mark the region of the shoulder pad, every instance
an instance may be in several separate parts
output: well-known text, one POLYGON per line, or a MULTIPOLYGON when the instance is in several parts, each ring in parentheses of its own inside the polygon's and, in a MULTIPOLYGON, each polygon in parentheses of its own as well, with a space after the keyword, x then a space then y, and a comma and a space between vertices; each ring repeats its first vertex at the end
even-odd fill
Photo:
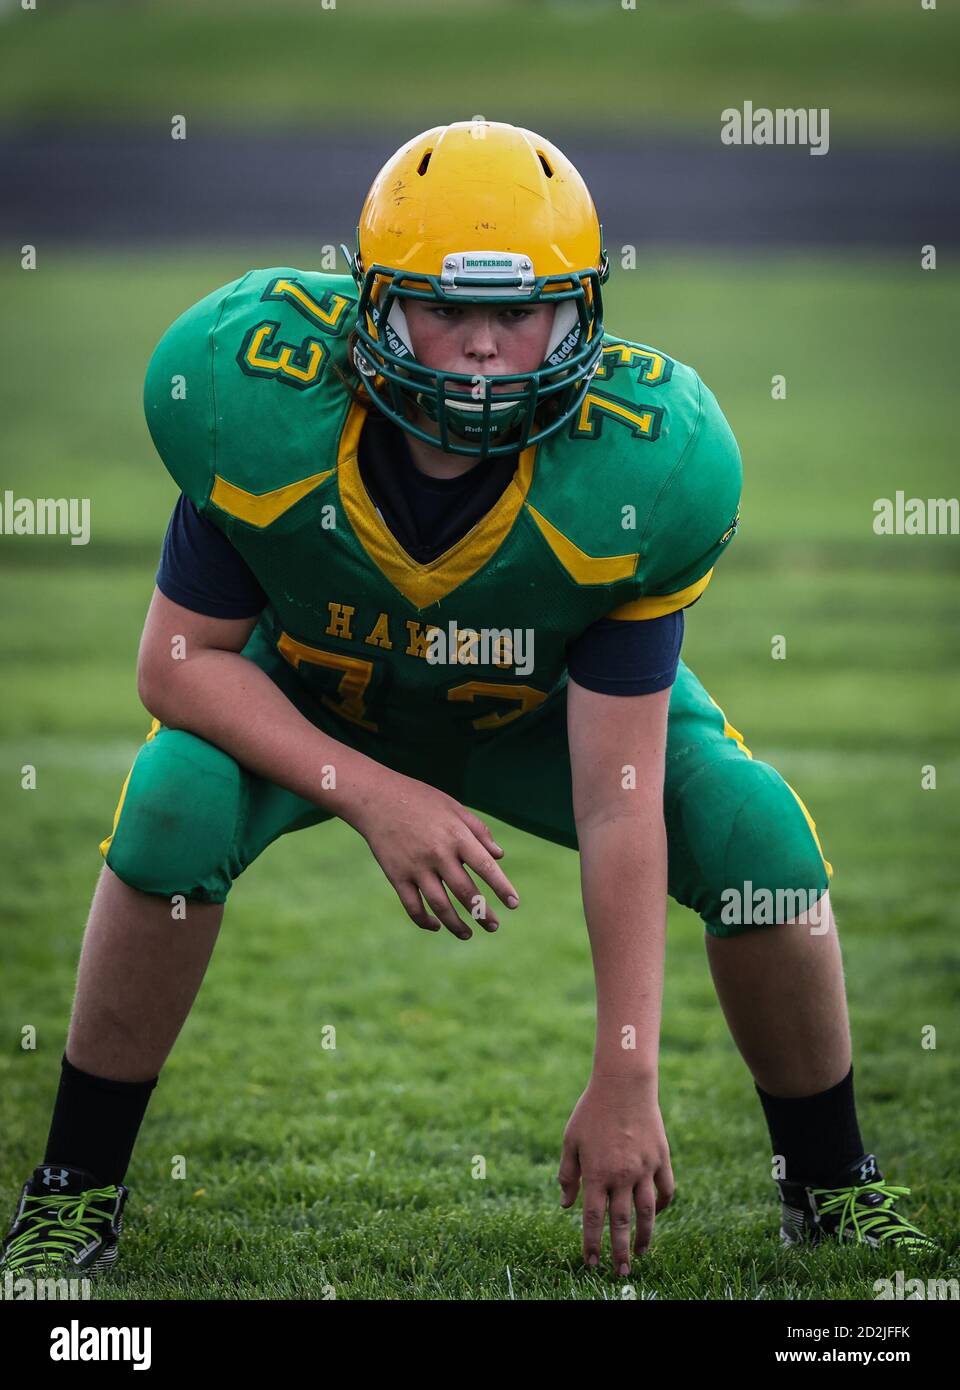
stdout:
POLYGON ((230 513, 262 525, 271 510, 256 503, 264 494, 318 477, 318 459, 334 469, 332 446, 351 399, 335 368, 343 368, 356 299, 351 277, 277 267, 252 271, 196 303, 168 329, 151 358, 145 385, 145 412, 152 437, 163 462, 183 491, 200 507, 228 500, 230 513), (246 494, 254 498, 250 517, 244 516, 246 494))
POLYGON ((527 496, 527 510, 561 563, 578 584, 627 582, 629 596, 666 593, 687 587, 707 573, 736 521, 742 471, 736 442, 714 397, 694 369, 649 346, 605 335, 601 363, 571 424, 540 446, 533 482, 527 496))

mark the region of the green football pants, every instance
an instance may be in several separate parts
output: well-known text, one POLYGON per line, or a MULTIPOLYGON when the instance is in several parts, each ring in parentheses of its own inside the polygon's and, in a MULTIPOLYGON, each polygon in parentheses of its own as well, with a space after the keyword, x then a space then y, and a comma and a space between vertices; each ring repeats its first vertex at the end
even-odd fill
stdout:
MULTIPOLYGON (((729 937, 771 920, 789 920, 796 915, 731 909, 730 891, 752 894, 755 901, 810 904, 827 888, 832 869, 823 857, 815 825, 799 797, 773 767, 755 759, 693 673, 681 662, 670 700, 665 770, 664 811, 668 845, 668 884, 671 897, 700 914, 710 934, 729 937)), ((99 846, 108 866, 126 883, 147 893, 223 903, 235 879, 279 836, 332 818, 317 805, 244 769, 231 755, 190 732, 168 728, 155 719, 123 785, 111 833, 99 846)), ((566 687, 535 710, 472 744, 396 748, 305 701, 292 667, 264 646, 255 658, 305 714, 328 733, 397 770, 439 787, 471 808, 568 848, 577 848, 566 732, 566 687)))

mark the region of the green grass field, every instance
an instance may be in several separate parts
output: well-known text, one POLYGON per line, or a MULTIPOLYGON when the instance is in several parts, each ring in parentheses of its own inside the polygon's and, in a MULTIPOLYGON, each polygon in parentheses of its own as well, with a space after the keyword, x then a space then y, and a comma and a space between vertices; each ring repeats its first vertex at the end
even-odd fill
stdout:
POLYGON ((898 0, 809 0, 745 4, 706 0, 637 0, 632 12, 613 0, 485 0, 479 5, 456 0, 344 0, 332 10, 313 0, 162 0, 85 0, 81 6, 44 5, 27 14, 12 6, 0 20, 0 114, 16 123, 51 121, 168 127, 173 113, 186 115, 189 130, 226 124, 258 128, 287 125, 305 131, 370 126, 393 129, 399 111, 408 130, 481 114, 542 129, 616 131, 628 138, 670 127, 717 139, 721 109, 751 99, 755 106, 829 107, 835 145, 854 139, 893 141, 954 138, 960 121, 960 96, 955 79, 960 16, 943 2, 935 13, 898 0))
MULTIPOLYGON (((573 855, 502 827, 507 866, 524 902, 496 936, 463 943, 414 930, 360 839, 338 822, 280 840, 236 883, 207 981, 153 1099, 129 1177, 133 1190, 118 1274, 101 1295, 140 1298, 316 1297, 329 1284, 340 1298, 619 1298, 619 1280, 580 1266, 580 1210, 560 1212, 555 1178, 563 1126, 590 1072, 593 982, 573 855), (337 1050, 319 1047, 324 1025, 337 1026, 337 1050), (174 1155, 186 1158, 187 1180, 170 1179, 174 1155), (474 1155, 486 1157, 487 1179, 471 1178, 474 1155)), ((875 537, 872 502, 897 490, 925 497, 956 493, 952 347, 960 300, 960 276, 882 259, 654 257, 640 271, 613 276, 608 326, 692 362, 716 392, 740 440, 747 471, 743 528, 702 603, 690 612, 685 655, 758 757, 774 762, 810 805, 835 872, 833 896, 845 953, 861 1127, 891 1181, 914 1187, 909 1214, 954 1246, 957 1238, 957 841, 960 834, 956 537, 875 537), (772 374, 786 374, 787 400, 771 400, 772 374), (938 790, 920 790, 923 765, 936 765, 938 790), (770 659, 773 634, 787 637, 787 660, 770 659), (921 1048, 921 1029, 938 1028, 937 1050, 921 1048)), ((135 696, 135 650, 175 489, 151 448, 138 403, 145 359, 164 326, 194 298, 257 263, 310 261, 308 251, 257 247, 245 255, 45 256, 41 272, 0 271, 0 295, 16 333, 5 340, 0 386, 3 486, 20 495, 91 497, 92 544, 0 536, 3 603, 0 738, 0 829, 4 890, 0 1071, 0 1197, 8 1206, 42 1151, 58 1072, 82 927, 121 782, 150 721, 135 696), (37 765, 37 790, 18 789, 24 763, 37 765), (21 1028, 37 1028, 37 1051, 20 1051, 21 1028)), ((780 1252, 763 1116, 712 991, 697 917, 671 906, 662 1046, 662 1104, 679 1192, 631 1282, 644 1298, 871 1298, 873 1279, 904 1262, 854 1251, 780 1252)))

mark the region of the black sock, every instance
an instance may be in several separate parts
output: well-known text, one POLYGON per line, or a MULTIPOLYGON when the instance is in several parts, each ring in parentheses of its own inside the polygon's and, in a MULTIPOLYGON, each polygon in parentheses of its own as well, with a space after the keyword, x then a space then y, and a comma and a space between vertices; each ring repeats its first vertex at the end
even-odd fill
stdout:
POLYGON ((61 1076, 43 1163, 82 1169, 92 1174, 98 1185, 122 1184, 152 1090, 159 1078, 138 1082, 127 1082, 98 1077, 74 1067, 64 1052, 61 1064, 61 1076))
POLYGON ((831 1088, 812 1096, 793 1098, 774 1097, 755 1084, 766 1118, 774 1154, 784 1158, 786 1180, 826 1185, 864 1152, 855 1107, 853 1084, 853 1066, 846 1076, 831 1088))

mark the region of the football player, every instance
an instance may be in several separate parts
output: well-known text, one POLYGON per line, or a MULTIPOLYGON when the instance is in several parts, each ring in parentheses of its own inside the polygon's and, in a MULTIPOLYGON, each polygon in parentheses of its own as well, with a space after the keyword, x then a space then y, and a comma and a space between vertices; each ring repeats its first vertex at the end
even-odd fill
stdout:
POLYGON ((434 128, 405 143, 377 175, 362 209, 348 277, 283 267, 252 271, 196 303, 164 334, 146 373, 145 412, 158 453, 180 488, 141 642, 137 688, 154 721, 123 786, 82 946, 77 992, 45 1156, 23 1189, 1 1263, 17 1273, 53 1263, 90 1271, 114 1261, 128 1190, 123 1181, 150 1094, 200 986, 232 883, 279 835, 340 817, 362 835, 415 925, 469 939, 473 922, 491 933, 520 899, 482 812, 580 853, 583 903, 596 980, 597 1022, 592 1075, 566 1126, 558 1176, 565 1208, 583 1191, 583 1257, 596 1265, 608 1220, 615 1272, 627 1273, 675 1188, 657 1090, 666 894, 701 914, 717 995, 763 1106, 775 1157, 785 1243, 834 1238, 917 1251, 933 1245, 901 1213, 858 1129, 840 951, 816 827, 799 797, 743 740, 679 656, 686 608, 700 599, 737 530, 741 481, 739 448, 715 397, 695 371, 662 351, 605 330, 602 289, 610 271, 595 207, 580 174, 549 140, 506 124, 477 121, 434 128))

